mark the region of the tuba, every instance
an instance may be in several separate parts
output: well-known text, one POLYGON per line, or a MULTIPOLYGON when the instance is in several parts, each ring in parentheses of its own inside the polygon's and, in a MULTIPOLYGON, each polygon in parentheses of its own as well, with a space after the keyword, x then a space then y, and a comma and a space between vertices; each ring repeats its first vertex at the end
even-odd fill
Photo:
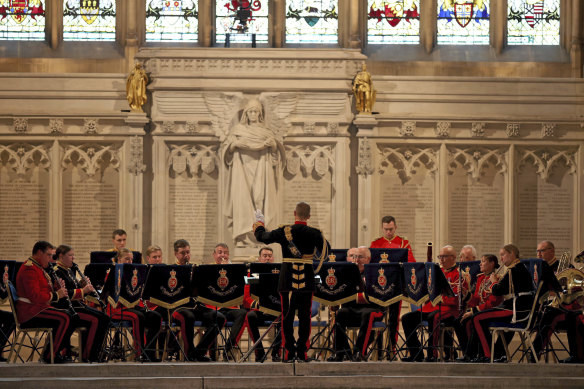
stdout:
MULTIPOLYGON (((553 307, 571 311, 581 311, 584 306, 584 273, 582 270, 575 268, 570 268, 570 252, 564 252, 562 255, 556 276, 563 290, 559 295, 554 298, 550 305, 553 307)), ((584 263, 584 255, 579 254, 574 261, 576 263, 584 263)))

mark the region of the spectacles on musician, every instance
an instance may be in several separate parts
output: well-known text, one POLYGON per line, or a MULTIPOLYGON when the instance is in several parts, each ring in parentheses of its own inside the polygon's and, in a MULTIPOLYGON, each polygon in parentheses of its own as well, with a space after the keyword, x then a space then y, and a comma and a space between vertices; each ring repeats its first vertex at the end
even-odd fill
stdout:
POLYGON ((438 255, 437 258, 440 259, 445 259, 449 257, 455 257, 455 255, 438 255))
POLYGON ((542 253, 552 248, 547 247, 549 248, 541 249, 536 250, 537 253, 542 253))

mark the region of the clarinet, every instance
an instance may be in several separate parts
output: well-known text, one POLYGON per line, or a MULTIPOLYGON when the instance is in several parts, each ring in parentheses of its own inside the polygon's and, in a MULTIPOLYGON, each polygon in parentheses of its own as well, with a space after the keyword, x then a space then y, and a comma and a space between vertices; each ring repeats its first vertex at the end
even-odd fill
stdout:
MULTIPOLYGON (((75 278, 75 274, 76 272, 79 276, 81 281, 79 282, 82 286, 83 288, 86 284, 85 277, 81 272, 77 264, 73 263, 71 268, 73 271, 73 278, 75 278)), ((106 306, 106 305, 101 299, 99 294, 95 289, 94 291, 90 293, 90 295, 96 298, 101 308, 105 310, 106 306)))
MULTIPOLYGON (((70 298, 69 297, 67 290, 65 296, 68 306, 67 311, 69 315, 76 318, 78 315, 73 306, 70 298)), ((60 280, 61 281, 62 281, 56 274, 52 266, 49 266, 47 270, 46 270, 52 280, 55 280, 58 284, 60 280)))

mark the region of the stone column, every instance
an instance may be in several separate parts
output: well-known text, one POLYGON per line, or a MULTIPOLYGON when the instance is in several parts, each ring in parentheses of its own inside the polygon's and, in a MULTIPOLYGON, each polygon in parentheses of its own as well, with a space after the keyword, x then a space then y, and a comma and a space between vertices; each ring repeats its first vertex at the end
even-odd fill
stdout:
POLYGON ((50 46, 53 50, 57 49, 63 39, 63 2, 61 1, 46 2, 45 27, 45 33, 46 39, 50 46))
POLYGON ((492 2, 491 5, 490 34, 490 44, 495 50, 497 54, 500 54, 505 46, 507 35, 507 0, 501 0, 498 2, 492 2))
POLYGON ((126 70, 128 71, 134 67, 134 58, 139 46, 138 35, 138 15, 144 15, 140 20, 143 27, 145 24, 145 0, 127 0, 124 5, 118 9, 118 22, 117 26, 122 32, 121 43, 124 48, 124 52, 126 60, 126 70), (138 6, 141 5, 141 12, 139 12, 138 6), (119 25, 125 21, 125 26, 119 25))
POLYGON ((206 47, 211 47, 213 44, 213 32, 215 28, 214 19, 214 2, 211 0, 201 0, 198 2, 199 10, 199 46, 206 47))
POLYGON ((271 46, 277 48, 282 48, 285 43, 286 9, 285 0, 272 0, 269 4, 271 7, 270 16, 274 15, 271 20, 272 25, 271 26, 271 46))
POLYGON ((582 2, 578 0, 574 0, 572 4, 571 42, 570 49, 572 73, 573 78, 583 78, 583 54, 582 50, 583 34, 583 26, 582 19, 584 16, 583 11, 582 2))
POLYGON ((423 1, 420 2, 420 40, 422 45, 427 53, 431 53, 435 44, 436 36, 436 30, 437 16, 436 12, 437 8, 437 0, 431 0, 423 1))

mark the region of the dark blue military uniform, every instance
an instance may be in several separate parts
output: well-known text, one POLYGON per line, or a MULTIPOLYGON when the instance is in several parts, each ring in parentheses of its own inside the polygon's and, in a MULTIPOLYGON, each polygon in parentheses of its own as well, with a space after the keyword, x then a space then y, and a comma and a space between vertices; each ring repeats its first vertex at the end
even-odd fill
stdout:
POLYGON ((326 256, 330 247, 320 230, 306 225, 306 223, 297 221, 294 225, 284 225, 272 231, 266 231, 262 223, 255 223, 254 234, 257 240, 266 244, 277 243, 281 245, 284 259, 281 267, 279 281, 279 290, 281 299, 283 319, 282 320, 283 346, 285 350, 284 361, 288 361, 293 359, 306 360, 310 334, 312 297, 315 290, 313 260, 320 260, 326 256), (297 342, 295 341, 293 327, 294 313, 297 309, 298 313, 299 323, 297 342))

